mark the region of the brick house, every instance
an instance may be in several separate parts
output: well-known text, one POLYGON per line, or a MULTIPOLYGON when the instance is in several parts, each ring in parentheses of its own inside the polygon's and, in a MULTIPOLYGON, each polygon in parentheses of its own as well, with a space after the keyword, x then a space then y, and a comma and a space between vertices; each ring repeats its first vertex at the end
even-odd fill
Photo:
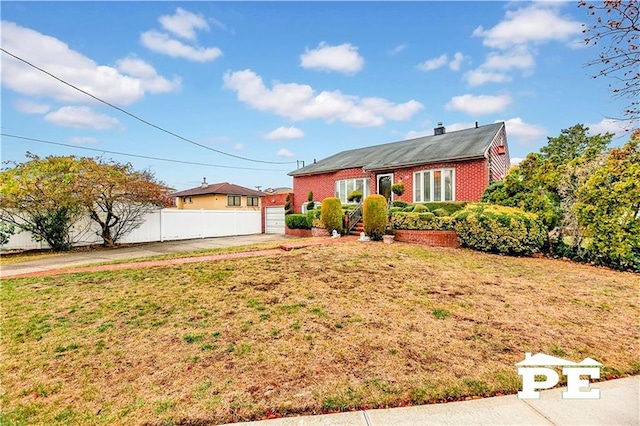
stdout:
POLYGON ((203 183, 197 187, 173 193, 171 196, 175 198, 175 204, 177 209, 234 210, 252 210, 261 211, 261 199, 267 195, 262 192, 226 182, 213 184, 208 184, 204 178, 203 183))
POLYGON ((354 190, 360 190, 365 197, 372 194, 383 194, 389 201, 402 200, 410 203, 436 201, 479 201, 483 192, 491 182, 501 180, 505 175, 510 163, 504 122, 469 128, 448 133, 440 122, 433 135, 402 141, 344 151, 288 173, 293 177, 294 212, 302 212, 309 191, 313 191, 315 200, 319 201, 328 197, 338 197, 343 203, 347 203, 347 195, 354 190), (404 183, 405 193, 399 197, 392 193, 391 184, 404 183))

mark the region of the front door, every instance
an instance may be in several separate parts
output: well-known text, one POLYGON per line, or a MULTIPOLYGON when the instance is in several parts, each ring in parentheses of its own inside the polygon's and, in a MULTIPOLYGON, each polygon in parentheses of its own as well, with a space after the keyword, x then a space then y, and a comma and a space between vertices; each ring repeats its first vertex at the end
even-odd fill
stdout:
POLYGON ((392 191, 391 189, 393 181, 393 174, 381 174, 377 176, 377 193, 384 196, 387 200, 388 204, 392 199, 392 191))

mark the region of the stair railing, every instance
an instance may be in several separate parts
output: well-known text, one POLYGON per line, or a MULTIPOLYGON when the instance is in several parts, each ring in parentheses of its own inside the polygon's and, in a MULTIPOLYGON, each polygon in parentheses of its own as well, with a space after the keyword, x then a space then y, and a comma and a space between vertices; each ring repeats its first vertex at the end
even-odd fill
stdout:
POLYGON ((348 213, 348 224, 346 232, 347 234, 349 233, 355 228, 362 217, 362 211, 363 201, 360 201, 358 205, 357 205, 355 209, 348 213))

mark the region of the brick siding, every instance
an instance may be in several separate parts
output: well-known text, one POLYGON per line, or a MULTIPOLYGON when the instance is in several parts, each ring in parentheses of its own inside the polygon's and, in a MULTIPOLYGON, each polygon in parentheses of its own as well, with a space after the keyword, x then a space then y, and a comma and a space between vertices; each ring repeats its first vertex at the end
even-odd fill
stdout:
MULTIPOLYGON (((309 191, 313 191, 315 200, 322 200, 328 197, 335 197, 335 184, 337 180, 357 178, 369 178, 370 194, 375 194, 377 189, 376 178, 377 174, 394 173, 394 183, 404 182, 406 192, 400 197, 394 195, 393 199, 412 203, 414 195, 413 190, 413 172, 447 168, 455 168, 455 201, 478 202, 489 183, 489 160, 481 159, 456 162, 448 162, 405 168, 384 172, 365 172, 360 168, 354 168, 321 174, 301 176, 294 176, 293 182, 294 198, 294 212, 298 213, 302 212, 302 204, 307 201, 307 195, 309 191)), ((494 170, 494 180, 500 175, 494 170)))
POLYGON ((395 241, 401 242, 405 242, 435 247, 449 247, 458 248, 460 245, 455 231, 435 231, 413 230, 397 230, 394 232, 395 236, 395 241))

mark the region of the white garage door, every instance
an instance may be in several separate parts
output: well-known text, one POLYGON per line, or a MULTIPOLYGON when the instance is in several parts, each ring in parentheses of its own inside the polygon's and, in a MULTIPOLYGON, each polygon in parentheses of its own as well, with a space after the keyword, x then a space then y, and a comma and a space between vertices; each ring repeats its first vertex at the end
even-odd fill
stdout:
POLYGON ((284 207, 266 207, 265 218, 265 233, 285 234, 285 220, 284 207))

